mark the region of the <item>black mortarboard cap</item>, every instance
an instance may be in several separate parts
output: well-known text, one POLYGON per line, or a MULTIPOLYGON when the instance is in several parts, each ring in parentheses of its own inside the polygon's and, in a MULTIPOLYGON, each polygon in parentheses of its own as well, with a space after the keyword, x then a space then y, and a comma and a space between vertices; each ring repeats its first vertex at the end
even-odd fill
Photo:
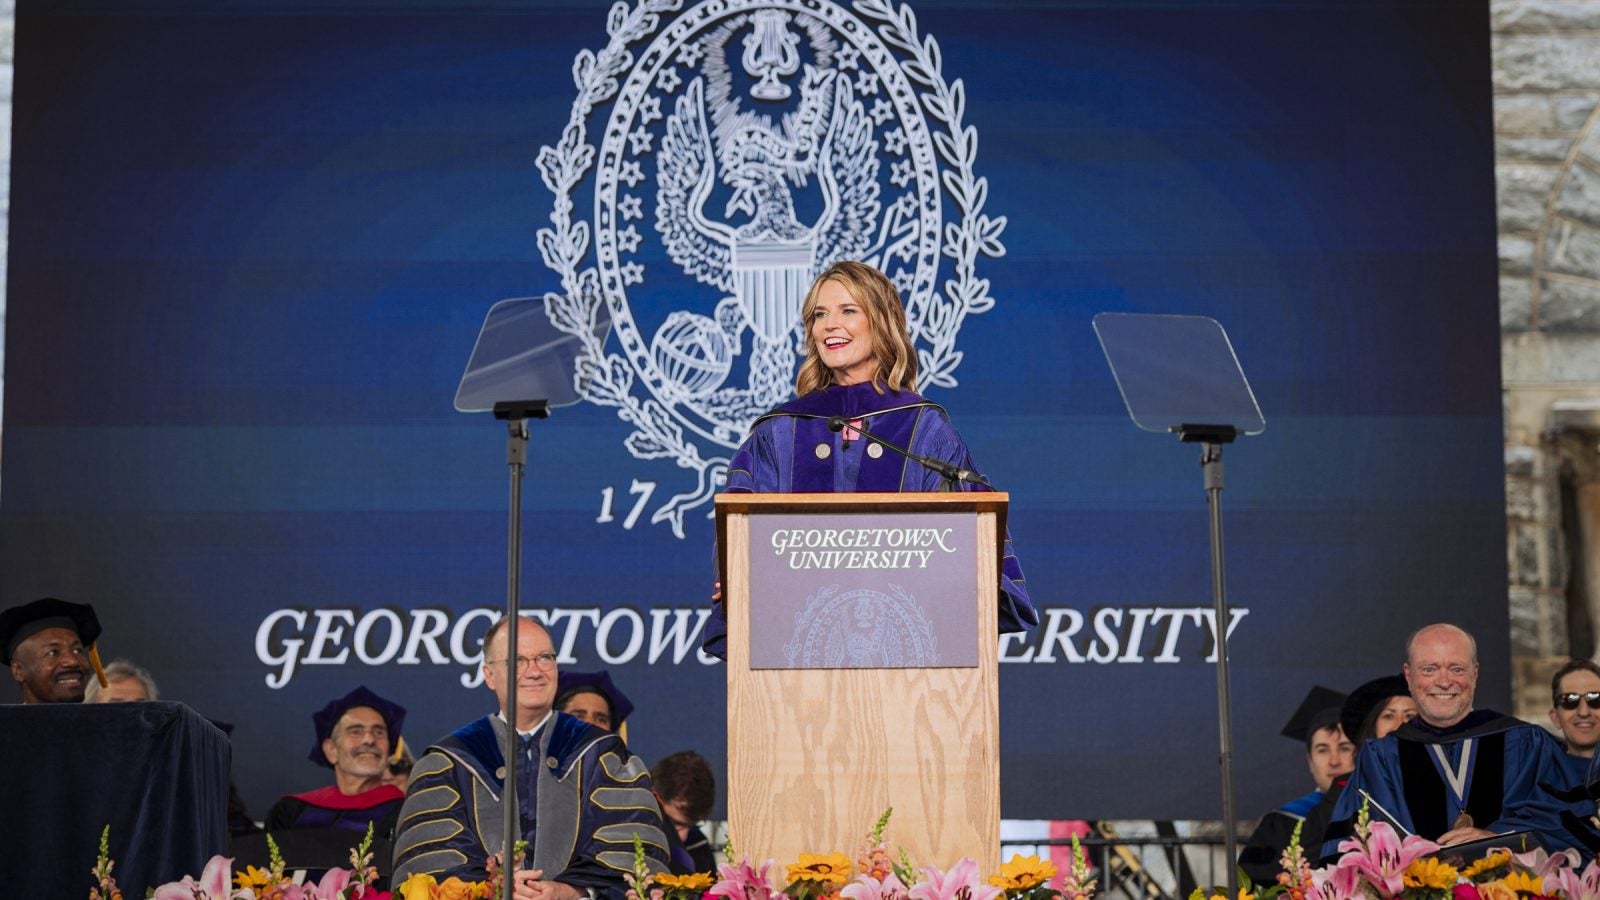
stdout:
POLYGON ((30 603, 10 608, 0 614, 0 665, 9 665, 16 647, 25 639, 47 628, 64 627, 75 631, 85 646, 92 646, 103 631, 92 606, 53 598, 45 598, 30 603))
POLYGON ((327 768, 333 768, 322 750, 321 743, 329 737, 341 717, 351 709, 361 707, 371 708, 378 712, 385 722, 391 747, 398 743, 406 713, 405 708, 372 692, 364 686, 359 686, 347 694, 330 702, 312 715, 316 731, 316 737, 308 757, 315 763, 327 768))
POLYGON ((1340 718, 1347 736, 1356 741, 1363 724, 1374 708, 1393 697, 1410 695, 1409 687, 1403 675, 1390 675, 1374 679, 1363 684, 1350 694, 1343 705, 1340 718))
POLYGON ((604 670, 595 673, 573 672, 560 672, 558 679, 557 698, 556 707, 561 707, 567 695, 579 688, 589 687, 597 690, 606 697, 611 709, 613 730, 621 732, 622 725, 634 708, 633 704, 614 684, 608 671, 604 670))
POLYGON ((1316 685, 1309 691, 1282 730, 1282 735, 1303 743, 1315 732, 1337 721, 1338 711, 1346 696, 1342 692, 1316 685))

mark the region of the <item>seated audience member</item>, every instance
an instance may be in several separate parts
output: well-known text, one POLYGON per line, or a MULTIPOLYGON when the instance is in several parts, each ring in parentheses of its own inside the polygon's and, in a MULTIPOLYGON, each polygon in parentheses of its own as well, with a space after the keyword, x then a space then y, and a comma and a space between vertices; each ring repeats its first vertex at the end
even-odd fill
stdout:
POLYGON ((560 674, 555 709, 607 731, 618 733, 626 740, 625 721, 634 708, 626 696, 616 687, 607 670, 593 673, 569 672, 560 674))
POLYGON ((406 710, 362 686, 331 702, 312 715, 316 738, 308 758, 315 763, 333 770, 335 784, 282 798, 268 812, 264 826, 268 832, 286 829, 333 827, 364 832, 371 822, 379 839, 392 833, 405 793, 381 780, 388 763, 391 741, 399 738, 406 710))
POLYGON ((105 666, 106 687, 102 688, 97 681, 89 682, 84 702, 97 703, 152 701, 159 699, 159 692, 156 684, 148 671, 124 659, 118 659, 105 666))
MULTIPOLYGON (((1324 856, 1337 855, 1337 843, 1347 836, 1364 800, 1369 800, 1373 820, 1389 820, 1399 828, 1445 846, 1496 837, 1513 831, 1528 831, 1551 852, 1581 845, 1563 822, 1562 812, 1579 812, 1555 795, 1571 786, 1559 745, 1541 728, 1492 711, 1472 708, 1479 668, 1473 636, 1453 625, 1440 623, 1420 629, 1407 641, 1404 673, 1418 715, 1386 736, 1368 741, 1359 750, 1356 767, 1335 808, 1323 850, 1324 856)), ((1594 803, 1586 801, 1586 815, 1593 813, 1594 803)))
POLYGON ((1272 885, 1281 867, 1280 861, 1297 825, 1301 827, 1301 845, 1320 846, 1320 836, 1307 832, 1304 821, 1324 796, 1334 778, 1346 774, 1353 768, 1354 746, 1341 727, 1340 715, 1344 694, 1321 687, 1314 687, 1280 733, 1303 743, 1306 753, 1305 761, 1316 789, 1266 814, 1239 854, 1238 866, 1258 885, 1272 885))
POLYGON ((1341 721, 1346 729, 1354 728, 1353 740, 1358 751, 1366 741, 1385 737, 1416 716, 1417 706, 1410 693, 1410 688, 1404 675, 1394 675, 1375 679, 1364 684, 1351 694, 1341 712, 1341 721))
POLYGON ((21 690, 21 702, 25 704, 52 703, 79 703, 83 701, 91 669, 104 681, 93 645, 103 630, 91 605, 68 602, 53 598, 45 598, 0 612, 0 662, 9 666, 13 678, 21 690))
POLYGON ((510 639, 510 620, 502 618, 485 634, 482 672, 501 709, 460 728, 427 748, 414 767, 394 846, 393 883, 401 883, 415 873, 483 881, 488 858, 504 847, 504 785, 508 770, 515 779, 518 829, 528 844, 525 864, 510 873, 516 896, 555 900, 622 900, 627 891, 624 875, 634 870, 636 838, 646 853, 645 867, 654 873, 666 872, 667 843, 648 771, 641 760, 629 752, 620 737, 554 709, 558 679, 557 659, 548 629, 530 618, 519 620, 515 644, 510 639), (506 729, 514 727, 521 741, 517 758, 508 762, 502 754, 506 729), (505 719, 510 679, 517 679, 514 724, 505 719))
POLYGON ((404 792, 407 786, 410 774, 415 762, 415 758, 408 744, 401 738, 397 738, 395 742, 395 749, 388 759, 381 781, 386 785, 391 785, 404 792))
POLYGON ((1567 765, 1576 784, 1586 783, 1596 747, 1600 742, 1600 667, 1588 659, 1573 659, 1556 671, 1552 679, 1552 707, 1549 712, 1550 722, 1562 735, 1567 765))
POLYGON ((650 770, 655 793, 668 826, 666 832, 671 848, 671 867, 674 874, 717 873, 715 854, 709 839, 698 825, 710 812, 715 800, 715 782, 710 766, 699 753, 685 750, 664 757, 650 770))

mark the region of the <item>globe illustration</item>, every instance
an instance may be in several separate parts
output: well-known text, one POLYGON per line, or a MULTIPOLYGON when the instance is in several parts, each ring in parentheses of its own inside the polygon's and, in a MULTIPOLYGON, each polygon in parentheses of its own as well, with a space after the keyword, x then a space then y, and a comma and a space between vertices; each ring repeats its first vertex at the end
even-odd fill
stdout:
POLYGON ((668 385, 690 397, 702 396, 720 386, 730 372, 732 351, 726 337, 712 319, 681 310, 671 313, 652 339, 651 350, 656 367, 668 385))

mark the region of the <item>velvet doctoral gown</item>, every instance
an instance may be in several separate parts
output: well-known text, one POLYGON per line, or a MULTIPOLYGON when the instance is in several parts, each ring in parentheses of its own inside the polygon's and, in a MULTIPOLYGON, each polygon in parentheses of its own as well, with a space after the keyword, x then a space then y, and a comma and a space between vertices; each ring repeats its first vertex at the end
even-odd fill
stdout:
MULTIPOLYGON (((557 711, 532 735, 519 737, 523 748, 515 762, 522 838, 529 842, 525 867, 544 870, 544 878, 595 892, 595 897, 622 899, 627 889, 622 875, 633 870, 635 836, 644 848, 650 870, 666 872, 668 845, 647 769, 616 735, 557 711)), ((498 716, 486 716, 431 745, 414 766, 395 839, 393 885, 417 873, 431 874, 441 881, 453 874, 467 880, 484 880, 486 857, 501 850, 503 823, 502 791, 507 767, 500 747, 506 723, 498 716)))
MULTIPOLYGON (((953 488, 939 473, 847 430, 836 434, 828 426, 835 415, 916 454, 945 461, 965 470, 979 471, 943 408, 910 391, 878 393, 869 382, 847 386, 835 386, 800 397, 756 419, 751 435, 729 461, 726 492, 787 493, 936 492, 953 488)), ((1000 633, 1023 631, 1038 623, 1038 614, 1029 597, 1008 529, 1003 554, 998 615, 1000 633)), ((706 624, 705 652, 722 656, 727 622, 719 603, 706 624)), ((980 485, 960 484, 962 490, 988 490, 980 485)))
MULTIPOLYGON (((1489 710, 1475 710, 1458 724, 1439 730, 1416 718, 1382 739, 1369 741, 1361 748, 1353 774, 1335 806, 1323 849, 1324 857, 1337 855, 1338 842, 1348 837, 1365 795, 1371 797, 1370 816, 1374 821, 1391 820, 1411 833, 1433 840, 1452 829, 1462 812, 1470 816, 1474 826, 1498 833, 1529 828, 1552 853, 1570 846, 1589 854, 1563 823, 1563 815, 1582 811, 1558 796, 1573 787, 1561 747, 1544 729, 1489 710)), ((1585 801, 1590 815, 1594 803, 1585 801)))
POLYGON ((333 827, 362 832, 371 824, 380 839, 388 836, 404 796, 402 791, 391 785, 380 786, 355 795, 344 795, 334 786, 283 797, 269 811, 265 820, 265 828, 269 833, 294 828, 333 827))

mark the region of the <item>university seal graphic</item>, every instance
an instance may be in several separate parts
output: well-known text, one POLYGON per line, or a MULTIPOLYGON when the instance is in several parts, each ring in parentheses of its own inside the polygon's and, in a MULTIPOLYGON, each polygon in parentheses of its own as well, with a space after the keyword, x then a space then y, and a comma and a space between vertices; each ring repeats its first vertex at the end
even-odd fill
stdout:
MULTIPOLYGON (((679 492, 650 509, 651 523, 667 523, 681 539, 685 514, 705 505, 724 481, 727 459, 757 416, 789 398, 803 346, 799 312, 806 291, 817 273, 841 259, 861 259, 890 275, 902 294, 919 357, 919 388, 952 386, 962 357, 955 340, 966 317, 992 308, 988 282, 977 274, 977 258, 1003 256, 1004 217, 984 214, 987 182, 974 174, 978 135, 966 121, 962 80, 945 78, 938 41, 921 33, 912 9, 886 0, 858 0, 847 8, 825 0, 643 0, 610 7, 605 47, 579 52, 571 69, 578 94, 557 143, 540 148, 537 167, 554 200, 549 226, 536 234, 542 259, 560 278, 561 289, 544 295, 546 315, 581 344, 576 384, 585 401, 611 407, 632 429, 624 445, 637 460, 670 460, 688 473, 679 492), (617 341, 609 347, 599 324, 609 320, 617 341)), ((623 526, 631 528, 650 502, 655 484, 636 480, 630 490, 639 497, 623 526)), ((601 521, 610 521, 611 488, 605 489, 601 521)))
POLYGON ((784 655, 791 668, 841 668, 932 667, 940 662, 934 630, 917 601, 897 585, 890 585, 892 596, 870 588, 839 592, 839 585, 830 585, 808 598, 805 608, 796 614, 793 638, 784 646, 784 655))

